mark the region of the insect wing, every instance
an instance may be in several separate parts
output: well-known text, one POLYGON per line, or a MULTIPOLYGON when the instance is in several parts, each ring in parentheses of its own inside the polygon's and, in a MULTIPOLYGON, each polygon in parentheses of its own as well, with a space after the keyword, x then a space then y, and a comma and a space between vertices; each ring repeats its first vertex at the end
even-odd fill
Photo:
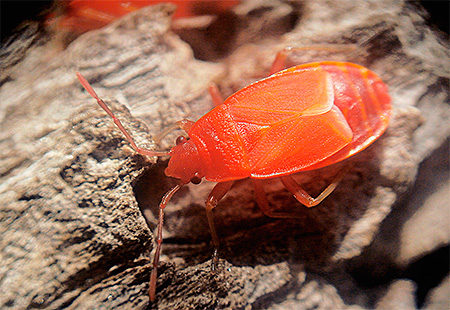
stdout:
POLYGON ((252 84, 233 95, 225 101, 230 114, 234 121, 249 159, 252 177, 258 178, 287 174, 302 170, 328 157, 337 152, 352 141, 352 132, 342 113, 333 103, 334 98, 332 82, 328 73, 319 67, 303 70, 278 73, 252 84))
POLYGON ((366 68, 356 64, 341 62, 322 62, 302 65, 289 69, 302 70, 309 70, 319 66, 328 72, 332 79, 335 96, 334 103, 344 115, 353 133, 353 142, 337 153, 310 167, 307 169, 315 169, 335 163, 347 158, 363 150, 381 136, 388 127, 392 109, 391 105, 391 101, 386 84, 373 72, 366 68))
POLYGON ((319 115, 328 111, 332 108, 334 99, 332 83, 329 76, 326 71, 319 67, 295 72, 279 73, 254 83, 237 92, 226 100, 224 104, 228 105, 230 112, 236 120, 242 120, 261 125, 272 125, 291 117, 319 115))

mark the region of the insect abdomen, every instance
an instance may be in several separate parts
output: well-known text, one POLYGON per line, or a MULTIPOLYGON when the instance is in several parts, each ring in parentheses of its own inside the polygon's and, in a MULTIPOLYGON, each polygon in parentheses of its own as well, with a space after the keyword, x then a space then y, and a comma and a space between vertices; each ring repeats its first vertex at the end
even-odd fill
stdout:
POLYGON ((391 108, 386 86, 375 73, 361 66, 349 63, 337 62, 320 62, 293 67, 250 85, 228 98, 224 104, 212 110, 198 121, 190 130, 189 135, 195 142, 205 165, 205 178, 211 181, 225 181, 249 177, 258 178, 266 178, 293 173, 298 171, 315 169, 338 162, 362 150, 378 138, 387 129, 391 108), (330 95, 326 85, 330 85, 331 97, 333 108, 327 112, 321 110, 322 104, 325 108, 330 95), (296 105, 291 105, 302 97, 298 110, 296 105))
POLYGON ((364 67, 352 63, 340 62, 322 62, 304 65, 301 67, 320 66, 326 70, 332 77, 335 96, 335 105, 338 106, 344 115, 353 132, 353 141, 345 148, 319 164, 312 167, 314 169, 335 163, 349 157, 362 150, 368 146, 381 136, 388 126, 391 110, 390 98, 387 87, 375 73, 364 67))

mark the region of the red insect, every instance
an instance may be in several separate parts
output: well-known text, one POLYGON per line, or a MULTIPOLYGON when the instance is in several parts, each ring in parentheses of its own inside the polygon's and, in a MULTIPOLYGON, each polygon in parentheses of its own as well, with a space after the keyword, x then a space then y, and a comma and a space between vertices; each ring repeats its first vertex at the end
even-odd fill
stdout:
POLYGON ((176 4, 177 8, 173 16, 174 19, 204 15, 211 15, 218 14, 225 11, 238 4, 239 0, 226 0, 224 1, 198 0, 109 0, 73 0, 69 1, 60 1, 61 9, 65 15, 58 16, 54 13, 47 15, 48 23, 53 25, 56 29, 69 31, 80 34, 95 29, 103 27, 120 17, 137 10, 150 5, 154 5, 163 2, 170 2, 176 4))
MULTIPOLYGON (((387 128, 391 112, 390 98, 386 86, 376 74, 364 67, 351 63, 330 61, 305 64, 286 69, 254 83, 235 93, 196 122, 184 120, 173 125, 186 131, 190 138, 179 137, 170 152, 160 152, 139 148, 125 129, 81 74, 77 73, 79 80, 90 94, 111 117, 138 153, 149 156, 171 156, 166 172, 167 176, 179 179, 179 183, 165 194, 159 206, 159 224, 156 239, 157 243, 150 283, 150 300, 155 300, 157 272, 162 241, 162 227, 165 207, 175 192, 188 183, 198 184, 203 178, 217 183, 206 200, 206 213, 211 232, 214 247, 213 264, 217 259, 218 238, 215 230, 212 211, 236 180, 250 177, 254 185, 254 192, 259 206, 268 216, 277 216, 271 209, 260 181, 264 179, 279 177, 281 181, 297 200, 308 207, 317 205, 331 193, 339 182, 338 178, 316 198, 310 197, 290 175, 297 172, 315 169, 339 162, 361 151, 377 139, 387 128)), ((210 89, 214 102, 220 103, 220 95, 210 89)), ((279 60, 274 63, 274 70, 280 66, 279 60)))

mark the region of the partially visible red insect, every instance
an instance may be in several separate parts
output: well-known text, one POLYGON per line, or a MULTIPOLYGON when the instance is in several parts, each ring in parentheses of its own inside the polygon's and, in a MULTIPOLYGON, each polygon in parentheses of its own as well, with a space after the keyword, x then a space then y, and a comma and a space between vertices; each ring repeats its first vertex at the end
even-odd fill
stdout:
POLYGON ((174 19, 204 15, 208 14, 213 15, 223 12, 238 4, 239 0, 148 0, 72 0, 68 1, 59 1, 63 15, 59 16, 54 13, 47 15, 47 22, 57 29, 64 30, 79 34, 95 29, 103 27, 120 17, 144 7, 163 2, 170 2, 176 4, 177 8, 173 16, 174 19))
MULTIPOLYGON (((310 197, 290 175, 297 172, 315 169, 339 162, 359 152, 375 141, 387 128, 391 112, 390 98, 387 87, 375 73, 362 66, 345 62, 326 61, 299 65, 275 73, 240 90, 195 122, 184 120, 178 122, 173 126, 185 130, 189 138, 180 136, 171 151, 161 152, 138 148, 130 135, 81 74, 77 72, 77 77, 88 92, 112 118, 137 153, 148 156, 171 156, 166 172, 167 176, 177 178, 181 182, 166 193, 159 205, 159 222, 156 239, 157 243, 150 280, 149 296, 153 302, 155 298, 157 273, 162 241, 162 227, 165 207, 175 192, 188 183, 198 184, 203 178, 217 183, 206 200, 206 213, 211 232, 214 247, 213 264, 217 259, 218 238, 214 227, 213 210, 231 187, 235 180, 248 178, 252 180, 256 199, 263 212, 270 216, 277 216, 271 209, 261 183, 262 179, 278 177, 299 202, 309 207, 317 205, 331 193, 339 181, 339 177, 316 198, 310 197)), ((272 68, 275 72, 282 66, 285 50, 278 55, 272 68)), ((215 88, 209 88, 214 101, 217 105, 221 100, 215 88)))

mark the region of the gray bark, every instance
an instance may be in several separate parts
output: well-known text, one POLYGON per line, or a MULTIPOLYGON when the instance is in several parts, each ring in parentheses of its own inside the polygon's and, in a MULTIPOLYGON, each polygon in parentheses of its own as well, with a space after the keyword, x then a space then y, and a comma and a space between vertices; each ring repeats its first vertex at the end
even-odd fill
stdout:
MULTIPOLYGON (((448 191, 448 138, 450 134, 449 77, 450 50, 444 36, 427 26, 421 9, 409 1, 305 1, 299 2, 245 1, 228 13, 214 19, 202 18, 171 23, 172 5, 158 5, 130 14, 102 29, 89 32, 77 38, 61 51, 52 39, 44 44, 28 44, 20 58, 13 47, 3 49, 0 95, 0 261, 0 307, 6 309, 46 308, 51 309, 353 309, 416 306, 418 280, 405 280, 407 269, 422 258, 448 246, 450 238, 448 191), (164 162, 136 155, 108 117, 84 91, 75 76, 75 71, 81 71, 126 126, 141 147, 170 148, 175 135, 171 135, 156 147, 151 136, 181 118, 196 120, 212 107, 206 87, 214 80, 226 96, 267 73, 276 53, 286 46, 346 44, 350 48, 321 51, 313 49, 293 54, 290 64, 326 60, 338 60, 359 63, 378 73, 389 87, 393 102, 393 116, 387 132, 370 147, 349 160, 351 168, 333 194, 317 207, 308 210, 298 204, 277 180, 269 180, 265 186, 271 205, 298 210, 296 219, 273 219, 265 217, 254 202, 250 181, 239 180, 214 212, 221 244, 219 273, 210 272, 210 237, 202 203, 214 184, 207 182, 180 190, 166 209, 164 240, 156 302, 150 303, 147 294, 150 266, 148 258, 157 221, 158 203, 164 193, 175 181, 164 177, 164 162)), ((336 171, 331 167, 299 175, 309 193, 317 193, 327 185, 336 171)), ((448 284, 443 280, 441 289, 435 289, 427 299, 427 308, 444 304, 448 284)), ((434 271, 436 278, 449 272, 444 267, 434 271)))

